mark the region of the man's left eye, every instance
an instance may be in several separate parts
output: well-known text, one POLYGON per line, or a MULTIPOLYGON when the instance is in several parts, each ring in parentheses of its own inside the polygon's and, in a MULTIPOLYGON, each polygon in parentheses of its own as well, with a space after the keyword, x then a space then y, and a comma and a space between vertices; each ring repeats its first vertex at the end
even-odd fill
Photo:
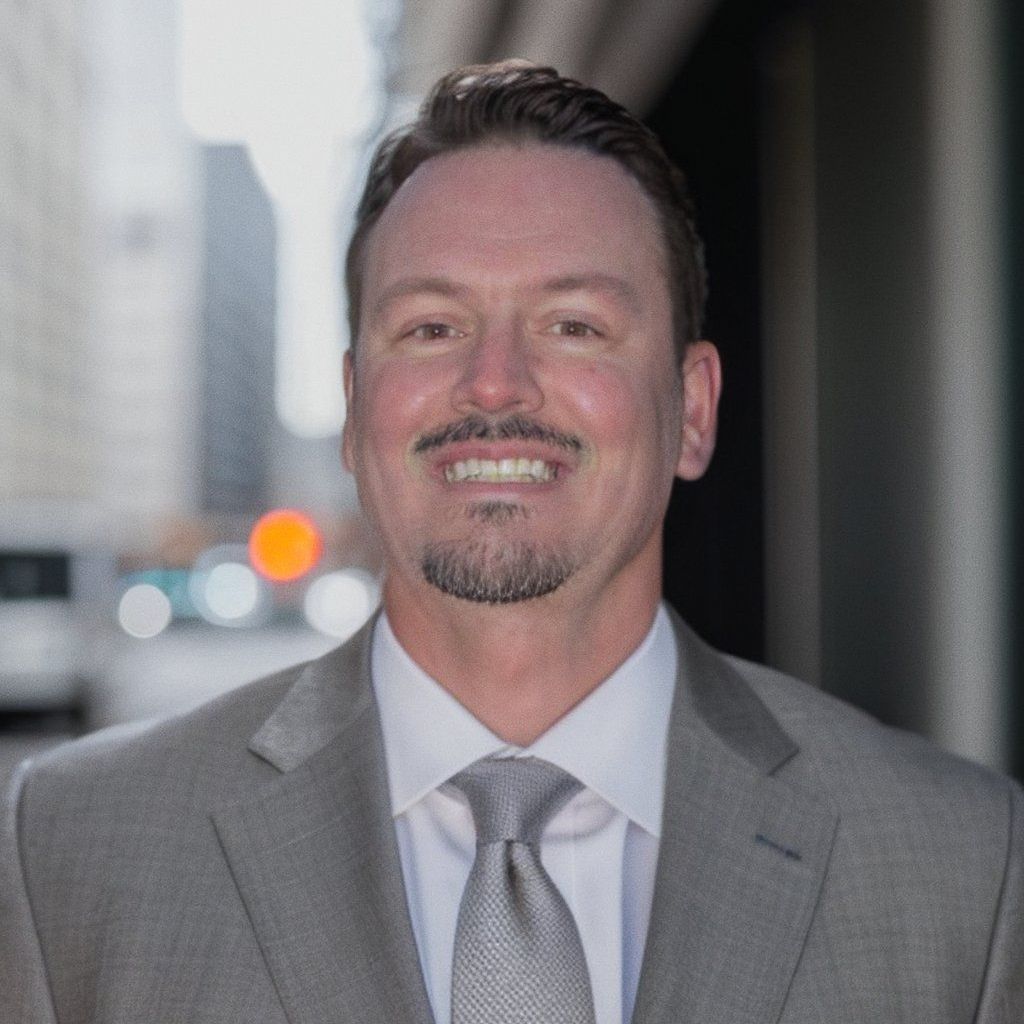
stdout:
POLYGON ((556 323, 553 327, 553 332, 561 336, 574 337, 585 337, 596 336, 598 333, 596 329, 590 325, 582 321, 574 320, 567 320, 556 323))

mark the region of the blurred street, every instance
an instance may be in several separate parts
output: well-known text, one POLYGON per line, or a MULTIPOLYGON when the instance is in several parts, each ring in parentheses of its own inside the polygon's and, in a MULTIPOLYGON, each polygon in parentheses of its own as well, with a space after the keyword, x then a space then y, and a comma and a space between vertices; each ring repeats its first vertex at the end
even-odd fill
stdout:
POLYGON ((87 688, 86 719, 89 729, 186 711, 246 682, 319 655, 336 645, 337 641, 311 630, 278 628, 255 631, 218 630, 197 626, 167 633, 148 641, 119 640, 117 652, 87 688))
MULTIPOLYGON (((146 719, 181 713, 244 683, 322 654, 338 642, 311 629, 278 627, 256 631, 221 629, 198 624, 174 630, 149 640, 134 640, 111 628, 109 635, 95 637, 84 652, 90 665, 79 680, 82 723, 85 731, 146 719)), ((0 733, 0 773, 5 779, 19 761, 75 735, 70 725, 33 733, 25 729, 0 733)))

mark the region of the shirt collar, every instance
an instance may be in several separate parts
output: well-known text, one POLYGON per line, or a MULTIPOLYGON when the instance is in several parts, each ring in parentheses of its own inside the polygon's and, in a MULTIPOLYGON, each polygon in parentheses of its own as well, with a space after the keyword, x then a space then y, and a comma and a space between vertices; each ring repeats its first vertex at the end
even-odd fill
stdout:
POLYGON ((373 684, 379 707, 386 754, 392 811, 396 817, 477 759, 497 754, 539 756, 563 768, 650 834, 660 837, 668 725, 677 667, 677 654, 673 630, 664 607, 659 608, 649 633, 629 658, 581 702, 526 749, 511 746, 487 728, 411 659, 396 639, 384 613, 379 618, 374 631, 371 662, 373 684))

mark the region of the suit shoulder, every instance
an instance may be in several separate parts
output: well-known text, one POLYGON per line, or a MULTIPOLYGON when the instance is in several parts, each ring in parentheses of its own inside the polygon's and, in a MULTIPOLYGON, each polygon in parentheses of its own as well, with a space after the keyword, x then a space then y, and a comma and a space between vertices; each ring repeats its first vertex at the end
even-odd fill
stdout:
MULTIPOLYGON (((190 711, 170 717, 112 726, 56 747, 27 763, 21 774, 23 787, 32 792, 33 800, 43 804, 55 800, 61 803, 80 798, 84 793, 132 785, 132 779, 152 783, 156 780, 192 776, 198 781, 216 778, 228 780, 235 774, 252 771, 253 758, 246 750, 248 740, 296 681, 307 663, 301 663, 234 689, 190 711)), ((182 792, 180 785, 172 791, 182 792)))
POLYGON ((904 806, 911 817, 963 815, 969 818, 982 815, 987 823, 1004 822, 1012 804, 1021 799, 1021 789, 1015 782, 991 769, 948 752, 920 735, 885 725, 863 711, 830 694, 763 665, 727 658, 801 750, 794 769, 822 779, 838 802, 850 806, 888 807, 895 812, 904 806))

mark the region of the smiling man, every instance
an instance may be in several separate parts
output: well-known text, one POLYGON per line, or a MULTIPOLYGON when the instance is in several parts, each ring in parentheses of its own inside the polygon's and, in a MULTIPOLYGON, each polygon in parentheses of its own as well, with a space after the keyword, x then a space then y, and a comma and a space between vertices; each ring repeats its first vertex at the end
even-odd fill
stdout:
POLYGON ((687 322, 685 345, 675 343, 670 264, 657 208, 633 176, 615 160, 581 149, 517 139, 510 125, 507 136, 453 149, 420 164, 379 214, 353 257, 352 273, 359 276, 356 344, 345 369, 350 412, 343 448, 365 508, 379 529, 387 555, 386 616, 398 642, 426 672, 499 736, 529 744, 621 665, 649 632, 660 597, 661 525, 673 477, 700 477, 712 453, 720 371, 714 347, 693 337, 697 324, 687 322))
POLYGON ((255 683, 183 718, 66 747, 21 771, 8 804, 0 911, 0 1018, 20 1022, 267 1022, 297 1024, 639 1024, 893 1021, 1004 1024, 1024 1020, 1024 800, 1013 782, 947 756, 787 677, 713 652, 661 603, 661 527, 673 478, 698 479, 713 454, 721 374, 716 348, 699 337, 705 284, 702 255, 683 181, 650 132, 605 96, 544 68, 511 62, 459 70, 439 81, 414 124, 383 142, 371 167, 347 264, 353 344, 344 369, 350 411, 342 451, 385 551, 384 610, 356 638, 321 660, 255 683))

